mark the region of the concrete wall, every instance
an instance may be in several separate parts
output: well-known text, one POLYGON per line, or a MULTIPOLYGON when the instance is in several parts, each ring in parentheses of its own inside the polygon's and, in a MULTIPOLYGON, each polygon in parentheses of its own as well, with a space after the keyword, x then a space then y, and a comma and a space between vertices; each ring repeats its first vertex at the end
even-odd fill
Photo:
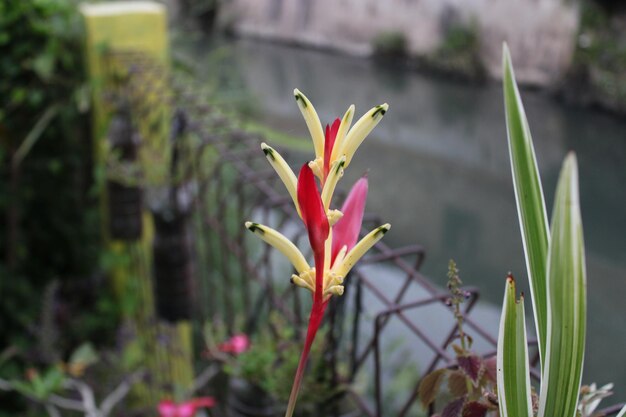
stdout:
POLYGON ((514 57, 517 75, 521 82, 540 85, 548 85, 559 79, 571 60, 578 23, 578 9, 574 0, 326 0, 231 0, 224 3, 222 18, 240 34, 290 42, 295 42, 336 49, 365 56, 371 52, 371 42, 378 34, 386 32, 402 32, 407 39, 410 51, 415 54, 424 54, 436 49, 442 40, 448 25, 455 22, 474 23, 478 29, 481 40, 481 57, 490 74, 497 78, 500 73, 502 41, 507 41, 514 57))

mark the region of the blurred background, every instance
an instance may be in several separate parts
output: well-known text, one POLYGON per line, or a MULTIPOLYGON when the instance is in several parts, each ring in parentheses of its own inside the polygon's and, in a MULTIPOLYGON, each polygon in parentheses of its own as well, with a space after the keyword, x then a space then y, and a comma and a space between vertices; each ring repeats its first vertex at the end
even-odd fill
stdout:
POLYGON ((309 398, 303 395, 302 415, 428 415, 417 399, 417 385, 425 372, 452 362, 448 329, 456 323, 445 303, 401 315, 393 313, 384 331, 374 325, 377 316, 404 303, 445 294, 449 258, 457 262, 464 285, 477 288, 466 313, 476 323, 474 349, 482 355, 493 355, 505 278, 510 271, 529 293, 511 178, 500 77, 502 42, 508 43, 525 104, 550 214, 560 164, 569 149, 577 152, 588 272, 588 333, 583 383, 615 384, 608 406, 626 400, 626 325, 626 209, 626 3, 616 0, 173 0, 161 2, 80 2, 76 0, 0 0, 0 379, 0 415, 168 415, 158 405, 170 400, 173 408, 192 402, 200 415, 280 415, 291 385, 309 300, 289 286, 290 267, 272 251, 245 236, 244 220, 272 224, 307 248, 300 224, 259 149, 262 140, 279 150, 294 169, 313 157, 308 132, 291 94, 298 87, 315 106, 324 126, 355 103, 358 117, 376 104, 389 103, 389 112, 359 150, 342 183, 345 189, 367 171, 370 185, 366 223, 381 219, 394 227, 354 278, 344 300, 334 305, 312 365, 309 398), (214 397, 215 405, 192 401, 214 397), (96 405, 87 407, 89 394, 96 397, 96 405))

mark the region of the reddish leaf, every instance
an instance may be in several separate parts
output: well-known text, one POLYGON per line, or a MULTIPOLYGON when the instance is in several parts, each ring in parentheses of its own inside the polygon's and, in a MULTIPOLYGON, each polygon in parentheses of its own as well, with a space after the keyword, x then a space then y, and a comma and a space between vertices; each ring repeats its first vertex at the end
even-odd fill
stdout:
POLYGON ((488 407, 484 404, 480 402, 476 401, 471 401, 466 404, 463 409, 462 417, 484 417, 488 411, 488 407))
POLYGON ((424 407, 426 407, 434 401, 444 376, 445 376, 446 369, 439 369, 430 373, 424 377, 420 383, 418 390, 418 394, 421 402, 424 407))
POLYGON ((485 376, 487 380, 494 384, 497 382, 497 360, 496 356, 494 356, 484 360, 485 372, 485 376))
POLYGON ((463 370, 473 383, 476 386, 484 371, 483 361, 479 356, 471 354, 473 355, 461 356, 457 358, 458 364, 460 369, 463 370))
POLYGON ((460 398, 450 403, 443 409, 441 413, 441 417, 461 417, 461 413, 463 409, 463 405, 466 398, 460 398))
POLYGON ((467 380, 465 374, 462 372, 457 370, 450 373, 448 377, 448 388, 453 397, 456 398, 465 396, 467 393, 467 380))

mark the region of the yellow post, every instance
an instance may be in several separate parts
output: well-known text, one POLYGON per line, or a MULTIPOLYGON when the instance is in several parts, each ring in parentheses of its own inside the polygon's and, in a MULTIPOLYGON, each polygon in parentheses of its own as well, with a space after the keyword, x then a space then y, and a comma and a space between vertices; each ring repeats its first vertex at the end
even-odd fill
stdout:
MULTIPOLYGON (((132 124, 141 139, 135 161, 141 172, 140 180, 132 179, 121 187, 123 192, 133 187, 139 190, 145 186, 168 186, 170 111, 168 101, 167 73, 169 65, 166 10, 163 5, 147 1, 86 4, 81 6, 86 32, 86 57, 93 94, 93 123, 94 163, 99 170, 105 169, 111 157, 109 140, 107 136, 111 119, 122 96, 132 115, 132 124)), ((193 379, 190 324, 187 320, 173 325, 158 324, 155 314, 152 274, 152 244, 154 233, 152 215, 141 204, 136 237, 120 239, 111 234, 107 189, 104 188, 101 200, 104 244, 116 257, 125 260, 116 264, 110 272, 114 289, 122 303, 131 299, 131 306, 126 312, 137 334, 137 347, 143 352, 144 364, 152 374, 153 385, 139 389, 138 393, 145 405, 154 405, 160 398, 173 396, 173 388, 185 389, 190 387, 193 379), (172 341, 164 347, 159 344, 164 337, 172 341)))

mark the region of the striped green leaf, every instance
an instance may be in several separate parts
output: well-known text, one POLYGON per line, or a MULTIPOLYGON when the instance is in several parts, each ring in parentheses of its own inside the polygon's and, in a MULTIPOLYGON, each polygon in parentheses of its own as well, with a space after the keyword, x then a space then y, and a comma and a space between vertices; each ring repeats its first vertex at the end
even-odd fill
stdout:
POLYGON ((552 229, 548 254, 547 276, 548 282, 548 302, 549 310, 546 345, 546 355, 543 367, 539 406, 539 417, 574 417, 576 412, 581 381, 585 342, 586 320, 586 274, 582 224, 579 205, 577 164, 575 155, 571 153, 565 158, 559 179, 555 199, 551 228, 552 229))
POLYGON ((546 264, 549 238, 549 229, 543 193, 537 164, 530 131, 518 88, 516 84, 510 54, 505 43, 503 50, 503 84, 506 119, 511 166, 521 232, 530 284, 534 316, 537 332, 541 361, 544 362, 547 328, 547 320, 546 264))
POLYGON ((497 379, 498 397, 501 417, 532 417, 530 380, 523 298, 523 294, 518 302, 516 299, 515 280, 509 275, 506 285, 498 339, 497 354, 497 379))

